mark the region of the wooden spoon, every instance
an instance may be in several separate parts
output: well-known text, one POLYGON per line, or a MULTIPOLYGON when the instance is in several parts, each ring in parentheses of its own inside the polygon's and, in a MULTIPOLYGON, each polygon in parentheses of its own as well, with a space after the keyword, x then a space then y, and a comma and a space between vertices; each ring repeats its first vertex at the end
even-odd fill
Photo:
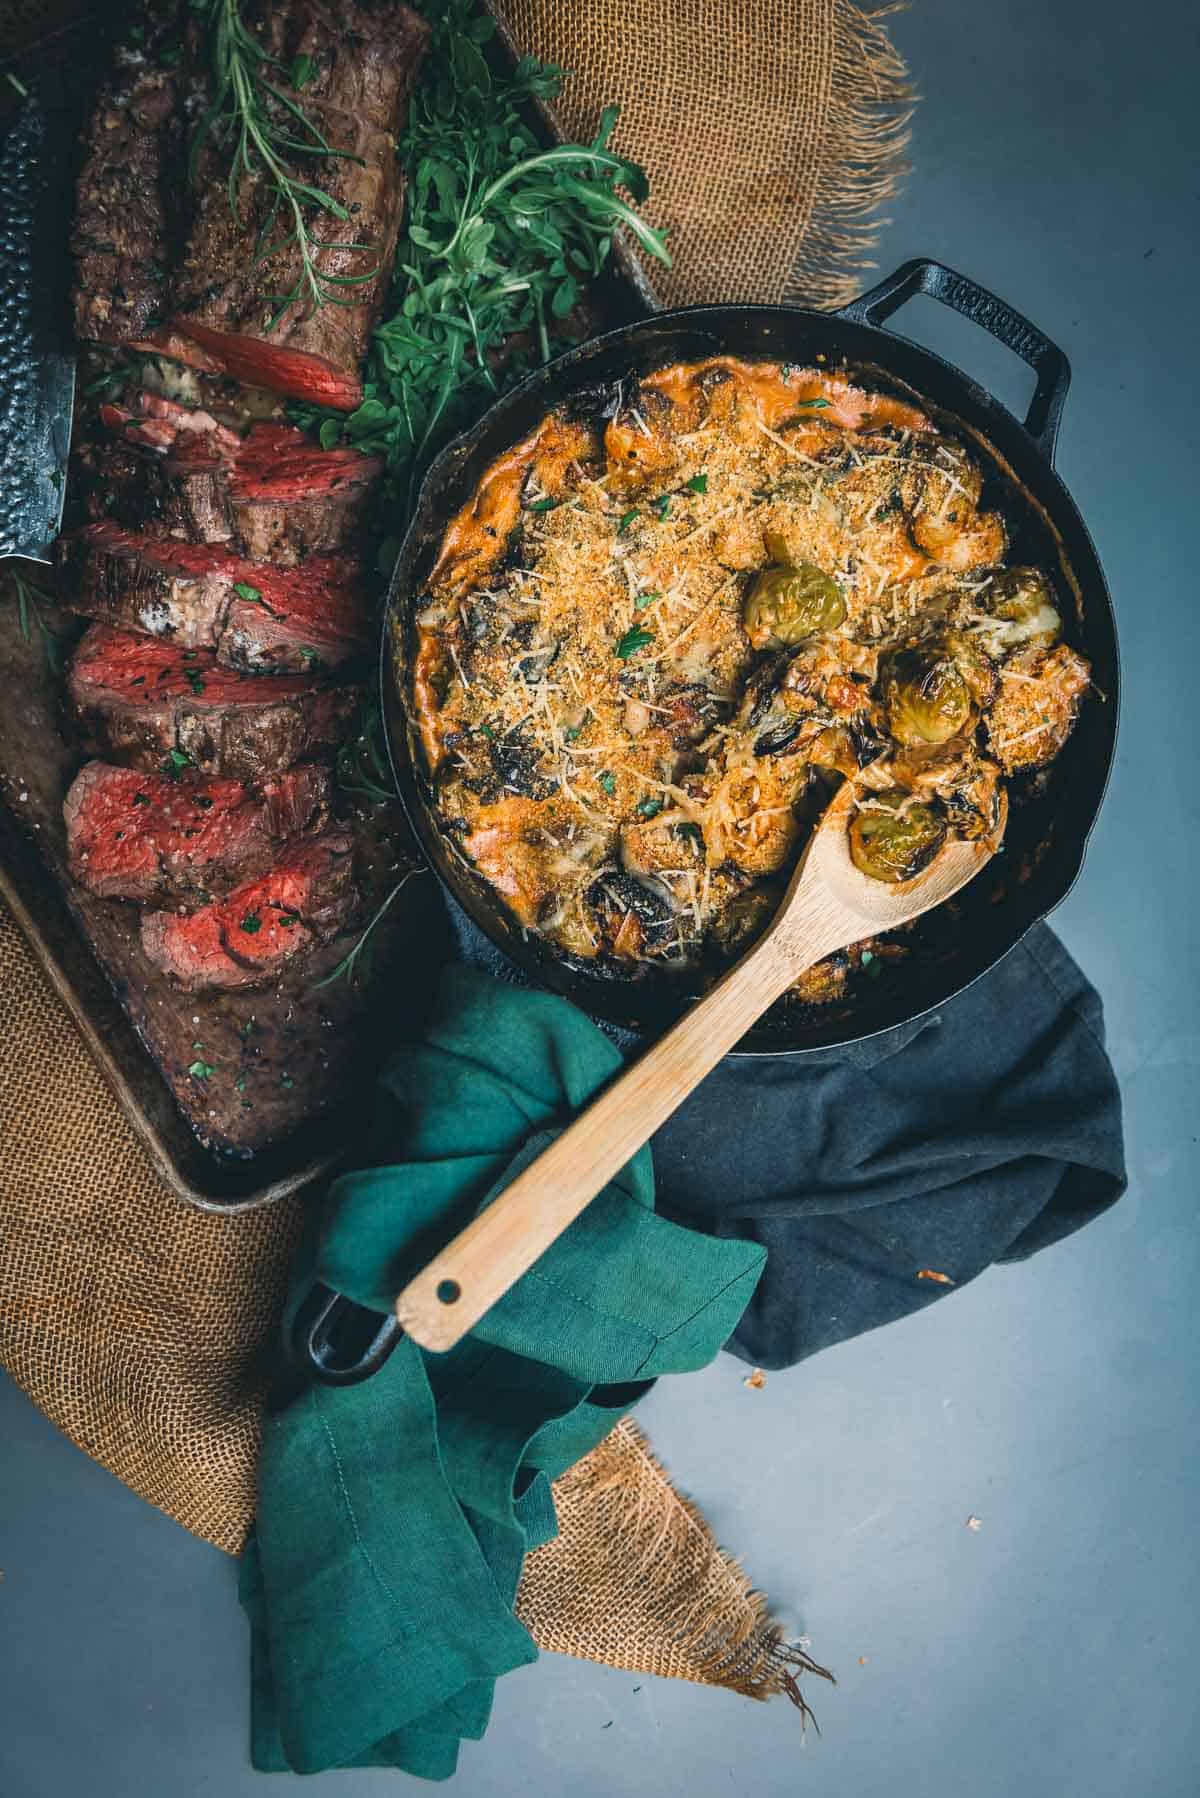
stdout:
POLYGON ((954 895, 982 869, 1000 845, 1008 813, 1003 795, 999 824, 990 839, 948 842, 925 871, 906 882, 886 883, 863 875, 850 858, 847 828, 861 792, 890 785, 887 775, 873 767, 840 788, 810 840, 773 921, 742 958, 686 1016, 609 1087, 513 1183, 406 1286, 394 1303, 397 1321, 419 1345, 441 1353, 452 1348, 570 1224, 772 1004, 807 969, 839 949, 912 920, 954 895))

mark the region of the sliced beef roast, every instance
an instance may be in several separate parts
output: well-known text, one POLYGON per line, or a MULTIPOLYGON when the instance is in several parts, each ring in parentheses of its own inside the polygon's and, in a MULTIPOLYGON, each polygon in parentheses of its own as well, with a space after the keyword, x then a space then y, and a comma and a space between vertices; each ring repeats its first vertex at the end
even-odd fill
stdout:
POLYGON ((148 913, 142 919, 142 946, 151 964, 193 991, 209 988, 234 989, 272 982, 320 943, 329 939, 348 923, 355 907, 352 838, 344 831, 332 830, 282 851, 272 870, 259 878, 239 885, 229 896, 190 914, 164 911, 148 913))
MULTIPOLYGON (((403 202, 403 185, 395 141, 429 34, 429 26, 399 0, 347 0, 332 10, 313 0, 261 0, 247 9, 249 25, 281 45, 309 45, 311 77, 291 98, 340 155, 300 157, 306 174, 346 210, 344 220, 317 208, 306 222, 319 273, 330 281, 318 306, 303 288, 300 260, 266 183, 242 182, 236 210, 229 205, 228 150, 213 132, 203 139, 191 173, 192 220, 175 275, 172 317, 160 331, 147 333, 138 346, 221 369, 242 382, 347 411, 361 400, 359 373, 369 337, 387 294, 403 202), (274 253, 246 253, 262 232, 274 253), (281 308, 279 296, 297 296, 281 308)), ((293 136, 304 130, 289 120, 293 136)))
POLYGON ((292 567, 315 555, 359 553, 366 500, 383 463, 348 447, 323 450, 302 431, 290 425, 260 422, 242 439, 202 410, 192 410, 143 391, 131 407, 105 405, 100 416, 115 440, 95 452, 97 492, 105 495, 103 516, 152 536, 175 536, 191 543, 222 543, 249 559, 292 567))
POLYGON ((328 768, 305 763, 252 790, 242 781, 210 778, 186 769, 175 778, 93 761, 84 766, 69 789, 64 805, 69 863, 73 877, 97 896, 160 903, 169 899, 201 904, 239 882, 267 872, 285 843, 321 829, 328 820, 332 782, 328 768))
POLYGON ((333 746, 342 737, 359 695, 356 687, 315 684, 310 678, 283 675, 267 679, 219 668, 212 651, 192 650, 95 623, 82 637, 71 661, 68 680, 69 713, 85 749, 128 766, 169 773, 193 767, 205 773, 254 782, 274 775, 333 746))
POLYGON ((169 640, 180 647, 215 649, 219 665, 247 671, 274 672, 336 667, 362 652, 368 640, 366 607, 360 589, 340 559, 314 556, 300 568, 282 569, 236 557, 219 545, 197 545, 143 535, 104 521, 61 538, 57 547, 63 601, 74 611, 118 627, 169 640))

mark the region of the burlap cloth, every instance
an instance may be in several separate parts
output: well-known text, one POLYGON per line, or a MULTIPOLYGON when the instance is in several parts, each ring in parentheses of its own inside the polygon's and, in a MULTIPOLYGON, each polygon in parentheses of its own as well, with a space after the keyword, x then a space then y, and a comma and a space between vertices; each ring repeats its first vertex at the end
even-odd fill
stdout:
MULTIPOLYGON (((0 1363, 69 1437, 146 1499, 219 1548, 238 1553, 252 1518, 260 1406, 303 1197, 223 1218, 184 1206, 160 1181, 7 909, 0 911, 0 1363)), ((854 271, 870 244, 870 212, 897 182, 907 120, 904 70, 878 23, 844 0, 506 0, 502 10, 521 47, 574 70, 559 111, 567 135, 587 138, 604 101, 621 101, 620 142, 651 171, 653 221, 669 226, 676 266, 654 280, 664 302, 793 296, 835 305, 860 286, 854 271)), ((635 1427, 627 1422, 555 1487, 561 1535, 529 1559, 517 1609, 540 1645, 629 1669, 717 1683, 761 1697, 788 1688, 805 1657, 784 1647, 759 1595, 662 1471, 635 1427)), ((0 3, 0 43, 13 45, 32 9, 0 3)))

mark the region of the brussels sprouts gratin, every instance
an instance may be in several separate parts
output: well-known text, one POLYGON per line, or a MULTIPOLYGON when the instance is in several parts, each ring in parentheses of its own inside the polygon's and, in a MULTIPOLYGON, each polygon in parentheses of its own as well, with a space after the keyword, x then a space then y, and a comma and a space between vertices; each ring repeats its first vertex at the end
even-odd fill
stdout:
MULTIPOLYGON (((984 838, 996 827, 1003 779, 1048 764, 1064 745, 1090 677, 1088 663, 1065 642, 1052 585, 1036 568, 1007 566, 1004 520, 980 507, 982 472, 964 448, 915 407, 816 369, 719 357, 672 367, 559 409, 489 469, 447 531, 418 613, 411 699, 442 825, 519 920, 567 955, 637 972, 640 964, 687 966, 736 954, 769 917, 805 838, 839 780, 873 761, 888 774, 853 817, 850 849, 859 868, 882 881, 912 878, 950 835, 984 838)), ((870 945, 804 976, 802 998, 833 998, 870 945)))

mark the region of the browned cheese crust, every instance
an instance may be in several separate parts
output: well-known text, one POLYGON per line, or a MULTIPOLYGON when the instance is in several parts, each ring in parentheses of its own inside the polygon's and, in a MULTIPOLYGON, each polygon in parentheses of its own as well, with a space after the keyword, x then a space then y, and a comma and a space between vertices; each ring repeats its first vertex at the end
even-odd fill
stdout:
MULTIPOLYGON (((687 966, 736 952, 766 920, 809 829, 838 781, 881 755, 895 763, 896 780, 960 835, 983 835, 995 827, 1002 773, 1045 765, 1062 748, 1088 681, 1088 665, 1064 643, 1051 582, 1037 570, 1008 568, 1005 522, 981 506, 982 471, 964 447, 915 407, 817 369, 718 357, 662 370, 619 394, 608 416, 581 420, 558 411, 492 466, 448 529, 418 613, 411 700, 443 825, 520 921, 572 957, 687 966), (773 616, 752 606, 765 572, 779 571, 820 591, 831 608, 819 629, 774 634, 773 616), (934 716, 923 680, 931 667, 960 704, 934 716)), ((804 978, 802 997, 822 1001, 839 992, 855 953, 804 978)))

